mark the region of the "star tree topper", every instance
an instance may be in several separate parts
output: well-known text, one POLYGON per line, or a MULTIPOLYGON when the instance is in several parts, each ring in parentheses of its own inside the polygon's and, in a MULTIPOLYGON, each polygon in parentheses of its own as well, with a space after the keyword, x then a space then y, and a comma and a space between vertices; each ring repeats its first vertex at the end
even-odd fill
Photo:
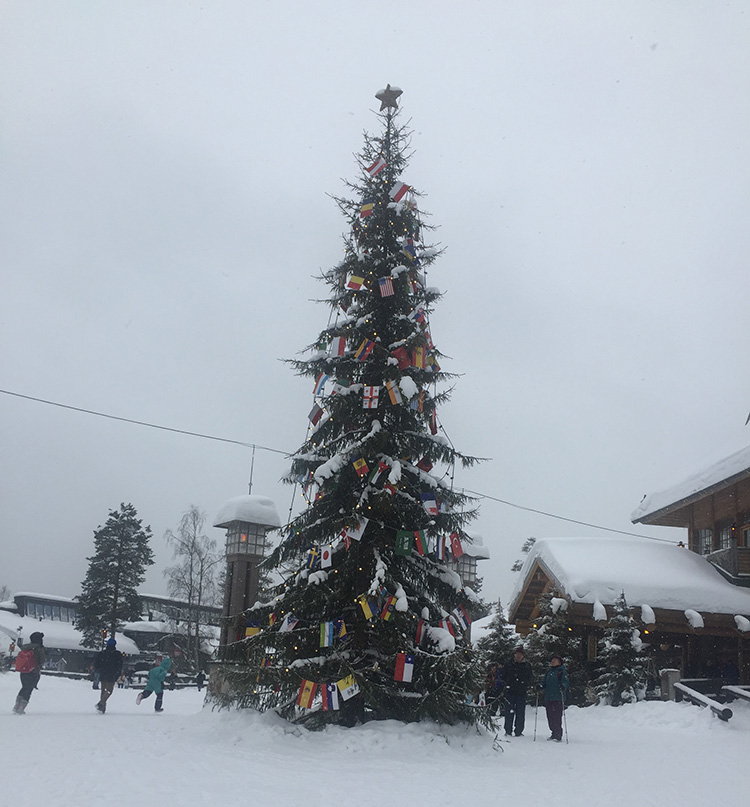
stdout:
POLYGON ((387 84, 386 88, 378 91, 375 96, 381 103, 380 112, 387 108, 398 108, 397 98, 404 92, 397 87, 393 87, 389 84, 387 84))

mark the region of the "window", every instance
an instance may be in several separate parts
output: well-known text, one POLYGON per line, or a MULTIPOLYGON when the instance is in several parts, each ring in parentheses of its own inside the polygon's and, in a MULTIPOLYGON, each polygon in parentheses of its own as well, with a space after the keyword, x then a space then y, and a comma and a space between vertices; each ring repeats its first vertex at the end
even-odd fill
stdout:
POLYGON ((713 540, 712 531, 711 528, 699 529, 697 533, 699 555, 707 555, 711 553, 713 548, 712 543, 713 540))
POLYGON ((733 529, 731 524, 727 523, 719 526, 718 532, 719 544, 719 549, 730 549, 733 545, 733 529))
POLYGON ((456 563, 456 569, 463 583, 470 586, 476 584, 477 576, 477 562, 476 558, 468 556, 464 554, 464 555, 460 557, 456 563))
POLYGON ((227 532, 226 550, 227 554, 248 554, 260 556, 264 554, 266 538, 266 529, 261 525, 238 522, 232 522, 227 532))
POLYGON ((36 618, 36 604, 32 602, 26 602, 26 616, 36 618))
POLYGON ((61 617, 61 607, 58 605, 54 605, 53 608, 53 619, 57 621, 60 621, 61 617))

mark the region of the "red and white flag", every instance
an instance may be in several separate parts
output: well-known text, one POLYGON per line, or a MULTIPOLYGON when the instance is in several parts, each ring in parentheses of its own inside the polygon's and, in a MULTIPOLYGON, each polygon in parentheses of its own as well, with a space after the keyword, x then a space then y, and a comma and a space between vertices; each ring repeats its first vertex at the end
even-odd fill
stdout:
POLYGON ((385 160, 380 156, 370 167, 365 170, 372 177, 376 176, 385 168, 387 164, 385 160))
POLYGON ((369 386, 365 385, 363 393, 363 409, 374 409, 378 407, 380 386, 369 386))
POLYGON ((330 357, 340 357, 344 355, 346 348, 346 337, 334 337, 331 343, 330 352, 330 357))
POLYGON ((326 546, 321 548, 320 562, 321 568, 329 568, 332 564, 332 549, 330 545, 326 546))
POLYGON ((408 683, 412 681, 414 666, 414 656, 403 653, 398 653, 397 656, 394 680, 408 683))
POLYGON ((404 183, 397 182, 394 186, 389 193, 394 202, 399 202, 405 195, 410 189, 410 186, 404 183))

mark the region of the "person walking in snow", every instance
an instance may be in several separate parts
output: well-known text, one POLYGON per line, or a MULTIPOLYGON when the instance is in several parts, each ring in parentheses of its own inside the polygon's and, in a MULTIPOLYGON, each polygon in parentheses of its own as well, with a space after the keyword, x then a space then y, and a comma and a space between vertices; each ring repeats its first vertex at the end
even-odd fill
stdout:
POLYGON ((543 689, 544 703, 551 735, 548 740, 562 742, 562 723, 564 703, 569 686, 569 679, 561 656, 556 654, 551 657, 550 667, 546 672, 539 687, 543 689))
POLYGON ((146 687, 137 697, 136 702, 139 705, 143 699, 148 698, 152 694, 156 694, 155 707, 155 712, 162 712, 163 692, 163 686, 168 672, 171 665, 171 659, 168 657, 165 658, 157 657, 157 665, 149 671, 146 687))
POLYGON ((24 659, 29 659, 28 669, 20 670, 21 688, 17 696, 16 702, 12 711, 16 714, 24 714, 32 693, 37 687, 45 660, 45 650, 43 644, 44 633, 35 632, 30 635, 29 643, 22 643, 20 637, 17 641, 20 656, 22 651, 29 651, 32 655, 24 654, 24 659))
POLYGON ((100 689, 100 700, 95 704, 95 708, 103 715, 106 710, 106 704, 113 691, 115 684, 122 673, 123 659, 122 654, 116 650, 116 642, 115 638, 108 638, 105 649, 99 652, 94 659, 94 671, 99 673, 100 689))
POLYGON ((202 670, 197 674, 196 679, 197 690, 200 691, 202 690, 205 680, 205 675, 202 670))
POLYGON ((514 651, 512 660, 503 667, 502 676, 506 686, 505 695, 505 721, 504 726, 506 736, 522 736, 525 724, 525 716, 527 691, 532 682, 533 675, 531 666, 525 659, 525 652, 523 647, 519 646, 514 651))

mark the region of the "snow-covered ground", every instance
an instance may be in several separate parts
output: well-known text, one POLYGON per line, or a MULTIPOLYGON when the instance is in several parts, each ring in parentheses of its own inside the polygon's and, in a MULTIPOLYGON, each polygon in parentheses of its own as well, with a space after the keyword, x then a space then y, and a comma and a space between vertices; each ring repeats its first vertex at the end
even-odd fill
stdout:
POLYGON ((68 807, 99 804, 114 807, 152 807, 247 803, 272 807, 301 804, 310 807, 409 805, 505 805, 563 804, 567 807, 658 805, 698 806, 741 799, 749 780, 744 759, 750 743, 750 703, 734 703, 735 718, 724 724, 704 710, 684 704, 653 702, 617 708, 568 709, 569 745, 546 742, 543 712, 539 711, 537 742, 533 742, 534 709, 528 709, 526 736, 502 744, 502 752, 493 751, 493 735, 459 728, 374 722, 354 729, 331 729, 311 735, 271 715, 203 710, 203 696, 194 689, 165 693, 164 714, 154 713, 152 699, 135 706, 136 690, 115 690, 104 717, 94 711, 97 695, 88 682, 43 677, 24 717, 10 714, 18 687, 17 673, 0 674, 0 754, 5 772, 0 807, 21 803, 36 807, 68 807))

